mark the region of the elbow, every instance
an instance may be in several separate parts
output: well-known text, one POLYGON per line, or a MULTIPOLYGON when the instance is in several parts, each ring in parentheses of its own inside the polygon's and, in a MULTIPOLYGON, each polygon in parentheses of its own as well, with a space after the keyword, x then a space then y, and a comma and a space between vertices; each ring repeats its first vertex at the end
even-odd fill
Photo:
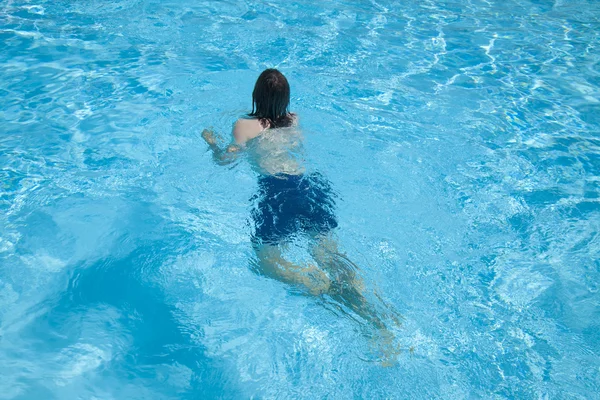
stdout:
POLYGON ((226 154, 223 154, 219 155, 214 155, 213 160, 217 165, 221 166, 225 166, 230 164, 234 162, 235 160, 234 158, 230 157, 229 158, 226 154))

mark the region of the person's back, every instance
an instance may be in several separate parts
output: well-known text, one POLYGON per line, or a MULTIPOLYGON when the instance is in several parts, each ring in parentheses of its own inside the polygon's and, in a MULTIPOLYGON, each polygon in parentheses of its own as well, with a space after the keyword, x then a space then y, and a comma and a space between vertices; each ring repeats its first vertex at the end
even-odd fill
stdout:
POLYGON ((247 142, 247 147, 248 159, 251 165, 259 174, 266 175, 276 175, 280 174, 293 175, 301 175, 305 172, 302 135, 300 131, 297 127, 269 129, 264 131, 259 135, 247 142))

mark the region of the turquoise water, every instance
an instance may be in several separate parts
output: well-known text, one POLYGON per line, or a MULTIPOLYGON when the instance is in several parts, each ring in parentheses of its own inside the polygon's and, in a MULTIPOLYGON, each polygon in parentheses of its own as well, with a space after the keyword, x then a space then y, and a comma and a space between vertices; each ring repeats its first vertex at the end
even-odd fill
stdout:
POLYGON ((586 399, 596 397, 600 390, 600 5, 594 0, 385 1, 285 2, 116 0, 42 1, 2 0, 0 12, 0 399, 360 398, 475 398, 586 399), (277 67, 287 75, 292 87, 292 109, 299 113, 306 138, 306 161, 329 178, 338 195, 339 245, 361 268, 364 280, 405 317, 396 337, 402 351, 395 366, 386 368, 368 358, 370 344, 356 320, 317 299, 252 271, 250 199, 256 190, 256 176, 245 161, 225 168, 214 165, 199 132, 210 125, 225 136, 236 117, 250 109, 250 94, 256 77, 265 67, 277 67))

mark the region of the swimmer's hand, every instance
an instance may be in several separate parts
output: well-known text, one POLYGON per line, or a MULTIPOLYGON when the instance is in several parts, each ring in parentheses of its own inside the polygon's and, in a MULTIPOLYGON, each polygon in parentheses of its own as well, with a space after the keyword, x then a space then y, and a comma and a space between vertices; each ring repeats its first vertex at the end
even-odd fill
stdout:
POLYGON ((217 139, 215 134, 212 130, 206 129, 204 129, 201 135, 208 145, 212 147, 212 146, 216 146, 217 142, 217 139))
POLYGON ((217 137, 215 133, 210 129, 204 129, 201 135, 202 137, 209 146, 212 153, 213 159, 218 165, 227 165, 233 163, 237 158, 238 153, 241 149, 240 145, 235 144, 231 144, 224 149, 220 147, 217 143, 217 137))

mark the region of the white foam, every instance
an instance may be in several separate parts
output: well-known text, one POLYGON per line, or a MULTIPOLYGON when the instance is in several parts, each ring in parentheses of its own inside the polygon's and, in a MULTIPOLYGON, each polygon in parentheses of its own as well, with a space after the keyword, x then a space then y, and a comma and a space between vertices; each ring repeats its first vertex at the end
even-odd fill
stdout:
POLYGON ((46 254, 39 254, 39 253, 33 256, 21 256, 21 260, 22 260, 24 264, 39 270, 40 268, 48 272, 59 272, 63 270, 66 265, 64 261, 46 254))
POLYGON ((0 32, 11 32, 22 37, 28 38, 39 39, 43 37, 42 33, 30 31, 23 31, 11 29, 2 29, 4 30, 0 30, 0 32))
POLYGON ((0 313, 1 313, 15 303, 16 303, 20 296, 13 288, 11 284, 0 280, 0 313))
POLYGON ((506 302, 519 308, 526 308, 547 289, 552 285, 553 281, 540 273, 529 269, 516 266, 512 266, 509 270, 508 267, 501 276, 495 280, 496 287, 496 291, 501 299, 506 302))
POLYGON ((45 13, 45 9, 43 6, 39 5, 33 5, 29 6, 23 6, 23 8, 27 9, 28 12, 33 14, 40 15, 44 15, 45 13))
POLYGON ((597 90, 593 87, 589 85, 575 82, 571 82, 570 85, 575 89, 582 94, 587 95, 594 94, 597 90))
POLYGON ((523 331, 519 328, 513 328, 515 329, 510 328, 508 332, 511 336, 517 339, 519 339, 523 341, 527 347, 532 348, 535 343, 535 342, 532 336, 523 331))
POLYGON ((58 386, 65 386, 71 380, 89 371, 95 370, 103 364, 111 359, 110 353, 90 344, 82 343, 78 343, 65 349, 59 356, 59 363, 66 366, 59 372, 55 381, 58 386))

